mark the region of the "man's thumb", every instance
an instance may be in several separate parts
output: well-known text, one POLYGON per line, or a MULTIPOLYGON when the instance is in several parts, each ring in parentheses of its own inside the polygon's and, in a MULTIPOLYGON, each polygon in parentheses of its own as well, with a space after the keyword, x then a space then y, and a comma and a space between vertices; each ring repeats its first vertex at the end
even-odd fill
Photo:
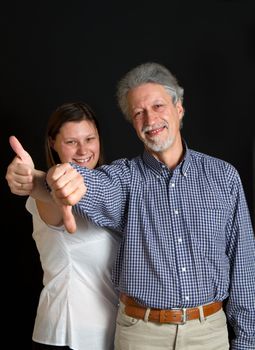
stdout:
POLYGON ((62 212, 64 225, 66 229, 69 233, 74 233, 76 230, 76 222, 72 212, 72 206, 64 205, 61 208, 62 212))

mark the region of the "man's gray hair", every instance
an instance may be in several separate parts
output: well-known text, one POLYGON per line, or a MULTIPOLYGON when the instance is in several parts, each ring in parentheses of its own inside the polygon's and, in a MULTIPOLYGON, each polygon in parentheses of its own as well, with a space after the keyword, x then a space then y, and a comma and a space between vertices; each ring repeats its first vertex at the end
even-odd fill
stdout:
POLYGON ((119 82, 117 86, 117 98, 119 106, 126 119, 131 122, 131 117, 130 117, 127 99, 127 95, 130 90, 144 84, 149 83, 153 83, 162 85, 167 91, 171 96, 174 106, 178 100, 183 101, 183 95, 184 91, 182 87, 178 83, 175 77, 167 68, 160 64, 152 62, 148 62, 140 65, 130 70, 119 82))

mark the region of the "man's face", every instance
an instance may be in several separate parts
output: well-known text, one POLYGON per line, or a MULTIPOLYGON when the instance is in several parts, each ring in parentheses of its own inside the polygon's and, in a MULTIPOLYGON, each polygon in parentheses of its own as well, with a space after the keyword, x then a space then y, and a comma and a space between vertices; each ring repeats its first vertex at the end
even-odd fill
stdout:
POLYGON ((151 83, 147 83, 129 91, 128 96, 129 111, 132 119, 132 122, 138 136, 145 145, 145 147, 153 153, 164 152, 170 149, 177 141, 180 137, 180 125, 184 112, 181 101, 178 101, 175 106, 172 101, 172 98, 162 85, 151 83))

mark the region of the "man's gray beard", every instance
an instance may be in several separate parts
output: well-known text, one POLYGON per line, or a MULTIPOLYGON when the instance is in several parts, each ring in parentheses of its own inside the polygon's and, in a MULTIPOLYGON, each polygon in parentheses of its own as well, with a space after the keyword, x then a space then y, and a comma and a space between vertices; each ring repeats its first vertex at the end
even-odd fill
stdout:
POLYGON ((145 140, 145 144, 148 149, 153 151, 154 152, 161 152, 167 150, 173 143, 173 138, 169 137, 169 139, 164 142, 160 142, 162 143, 155 141, 157 142, 152 142, 145 140))

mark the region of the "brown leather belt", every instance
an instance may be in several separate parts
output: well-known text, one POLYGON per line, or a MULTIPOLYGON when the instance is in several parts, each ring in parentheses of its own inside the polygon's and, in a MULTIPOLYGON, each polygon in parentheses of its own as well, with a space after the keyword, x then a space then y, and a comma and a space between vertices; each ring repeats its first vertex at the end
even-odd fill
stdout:
MULTIPOLYGON (((125 306, 125 314, 131 317, 139 319, 145 319, 145 315, 147 310, 148 310, 148 321, 160 323, 184 324, 189 320, 199 319, 200 315, 199 308, 174 309, 167 309, 163 310, 154 308, 148 309, 138 303, 131 297, 124 294, 120 294, 120 299, 125 306)), ((222 302, 214 302, 203 306, 204 317, 207 317, 219 311, 222 307, 222 302)))

